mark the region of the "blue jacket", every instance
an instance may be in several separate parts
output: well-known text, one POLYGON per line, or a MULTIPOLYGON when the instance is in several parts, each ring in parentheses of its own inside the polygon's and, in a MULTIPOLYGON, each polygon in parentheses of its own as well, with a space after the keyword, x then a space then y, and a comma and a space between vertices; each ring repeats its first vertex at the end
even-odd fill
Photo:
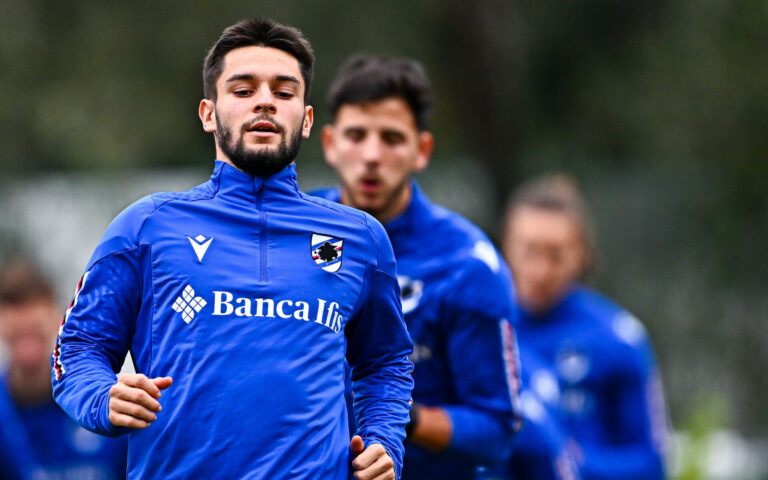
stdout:
POLYGON ((558 380, 553 370, 529 348, 524 343, 520 343, 520 353, 522 385, 520 401, 524 424, 515 439, 510 457, 499 465, 479 469, 478 480, 577 480, 581 478, 569 448, 567 439, 559 422, 560 394, 558 380))
POLYGON ((577 459, 584 480, 622 479, 631 480, 647 480, 664 478, 662 451, 666 442, 667 428, 661 382, 647 335, 639 321, 603 296, 577 286, 552 310, 540 317, 521 310, 518 330, 520 342, 535 351, 555 368, 560 384, 562 421, 565 429, 578 445, 577 459))
POLYGON ((120 480, 125 478, 127 443, 122 439, 105 438, 83 429, 70 419, 52 399, 39 405, 19 407, 14 404, 7 393, 3 379, 0 377, 0 480, 41 480, 67 479, 120 480))
POLYGON ((347 479, 349 472, 349 438, 344 392, 344 358, 351 364, 359 432, 366 444, 382 443, 400 470, 412 384, 411 342, 402 319, 393 253, 384 229, 373 218, 358 211, 303 194, 297 187, 294 165, 266 178, 251 176, 217 160, 211 180, 186 192, 154 194, 131 205, 112 222, 94 253, 63 322, 53 358, 54 397, 67 413, 88 429, 113 436, 129 430, 113 427, 108 418, 108 394, 125 355, 130 349, 137 371, 151 377, 171 375, 174 381, 161 398, 162 410, 150 428, 130 431, 128 478, 154 479, 193 478, 347 479))
MULTIPOLYGON (((436 455, 407 441, 403 475, 407 479, 472 479, 477 463, 498 461, 506 457, 513 438, 517 418, 518 368, 515 334, 510 322, 514 314, 511 293, 511 280, 508 270, 487 237, 475 226, 459 215, 431 203, 414 182, 412 200, 405 213, 384 226, 395 250, 406 324, 414 341, 414 402, 446 408, 453 424, 453 437, 447 451, 436 455)), ((339 190, 333 189, 313 193, 335 201, 339 200, 339 190)))

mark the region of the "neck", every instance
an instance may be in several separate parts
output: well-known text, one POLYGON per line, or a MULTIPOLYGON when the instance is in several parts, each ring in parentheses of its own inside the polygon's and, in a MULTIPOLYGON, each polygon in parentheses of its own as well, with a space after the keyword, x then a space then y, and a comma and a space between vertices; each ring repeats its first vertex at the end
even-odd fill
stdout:
POLYGON ((360 209, 365 211, 377 219, 380 223, 385 224, 403 214, 409 206, 413 196, 413 190, 410 179, 407 179, 401 187, 396 190, 387 201, 385 201, 382 207, 378 209, 363 208, 352 201, 352 197, 345 189, 341 188, 340 203, 345 205, 360 209))

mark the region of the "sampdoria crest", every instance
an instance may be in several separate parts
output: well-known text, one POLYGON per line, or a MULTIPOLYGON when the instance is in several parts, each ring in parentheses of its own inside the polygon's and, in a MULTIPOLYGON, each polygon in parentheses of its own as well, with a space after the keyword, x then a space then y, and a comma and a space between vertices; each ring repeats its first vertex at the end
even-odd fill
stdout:
POLYGON ((313 261, 324 270, 331 273, 337 272, 341 268, 343 239, 331 236, 313 233, 311 239, 311 253, 313 261))

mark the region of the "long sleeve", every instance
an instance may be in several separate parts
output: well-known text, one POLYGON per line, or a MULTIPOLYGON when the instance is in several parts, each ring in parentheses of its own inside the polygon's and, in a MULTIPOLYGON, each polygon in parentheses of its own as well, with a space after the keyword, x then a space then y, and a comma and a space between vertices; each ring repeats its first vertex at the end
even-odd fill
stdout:
POLYGON ((363 294, 363 304, 358 315, 347 325, 347 359, 351 368, 351 374, 357 434, 361 436, 366 446, 372 443, 381 443, 394 461, 396 477, 399 478, 402 469, 404 430, 409 418, 410 398, 413 387, 412 372, 413 367, 409 357, 412 351, 412 343, 404 323, 400 306, 399 289, 396 279, 394 257, 388 240, 380 225, 374 231, 379 251, 378 266, 370 268, 366 280, 367 285, 363 294))
POLYGON ((509 452, 518 419, 519 364, 515 333, 509 318, 512 314, 510 294, 505 288, 504 282, 481 262, 466 267, 463 291, 447 304, 443 314, 451 321, 446 347, 450 371, 459 405, 443 405, 453 422, 453 433, 449 450, 472 456, 480 463, 493 463, 503 460, 509 452))
POLYGON ((60 326, 56 346, 52 355, 52 379, 54 398, 64 411, 84 427, 94 432, 112 436, 127 432, 127 429, 114 427, 108 419, 109 391, 130 347, 141 301, 142 277, 140 270, 141 250, 135 240, 135 231, 142 224, 135 219, 138 212, 150 202, 139 202, 118 216, 109 227, 92 257, 60 326))

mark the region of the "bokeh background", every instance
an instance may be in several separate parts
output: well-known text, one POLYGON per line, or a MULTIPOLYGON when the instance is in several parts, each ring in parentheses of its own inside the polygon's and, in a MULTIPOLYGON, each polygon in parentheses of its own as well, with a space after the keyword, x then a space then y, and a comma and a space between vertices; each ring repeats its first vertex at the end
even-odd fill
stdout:
POLYGON ((2 0, 0 12, 0 261, 20 251, 34 256, 56 279, 64 303, 108 221, 122 208, 150 191, 186 189, 207 179, 214 156, 212 139, 202 131, 197 117, 203 56, 225 26, 249 15, 268 16, 301 28, 314 44, 317 59, 312 97, 316 110, 316 134, 305 143, 299 158, 299 180, 305 189, 335 183, 322 158, 317 128, 326 122, 325 91, 340 64, 353 52, 415 57, 423 62, 434 83, 436 149, 430 169, 419 180, 436 201, 462 212, 495 237, 505 197, 522 180, 542 172, 563 171, 577 178, 594 210, 598 235, 598 263, 590 282, 643 319, 655 344, 676 434, 672 471, 678 479, 768 479, 768 263, 768 2, 762 0, 526 1, 498 0, 350 1, 84 1, 2 0))

